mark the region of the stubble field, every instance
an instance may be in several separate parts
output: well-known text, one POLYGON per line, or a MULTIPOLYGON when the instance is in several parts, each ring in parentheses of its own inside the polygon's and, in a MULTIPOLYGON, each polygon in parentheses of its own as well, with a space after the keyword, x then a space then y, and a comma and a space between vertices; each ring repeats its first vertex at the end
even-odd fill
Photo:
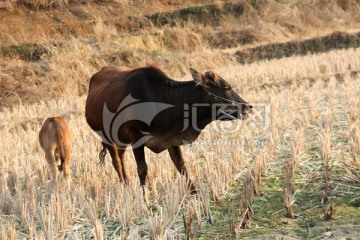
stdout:
POLYGON ((258 114, 246 121, 240 130, 232 133, 230 126, 222 126, 230 132, 219 131, 219 125, 208 126, 196 144, 183 146, 186 163, 193 178, 199 185, 202 193, 199 198, 189 195, 184 180, 176 171, 167 154, 146 152, 149 169, 146 204, 143 200, 136 172, 135 162, 131 151, 126 152, 126 168, 131 177, 129 186, 121 185, 108 158, 104 166, 98 165, 98 153, 101 145, 91 132, 84 119, 84 98, 44 102, 32 105, 16 107, 12 110, 1 111, 1 164, 3 173, 1 177, 1 238, 35 238, 39 239, 60 238, 152 238, 176 239, 185 237, 184 217, 191 217, 194 237, 210 238, 274 233, 294 237, 321 237, 330 226, 337 237, 349 236, 355 239, 359 237, 359 140, 359 75, 352 70, 360 67, 358 50, 351 49, 304 57, 295 57, 267 62, 216 69, 225 78, 239 91, 240 95, 256 106, 258 114), (42 122, 47 116, 60 114, 66 117, 72 129, 73 156, 71 166, 73 181, 69 190, 64 185, 52 190, 45 158, 39 146, 37 136, 42 122), (241 220, 239 207, 243 180, 254 162, 261 162, 263 169, 259 197, 254 197, 253 214, 249 229, 242 230, 237 225, 241 220), (283 165, 289 158, 295 161, 295 185, 294 208, 297 218, 284 220, 282 189, 283 181, 283 165), (335 208, 334 220, 325 221, 323 215, 327 204, 321 203, 325 181, 323 160, 320 153, 324 148, 320 140, 329 142, 328 152, 332 169, 330 202, 335 208), (268 105, 271 111, 262 111, 268 105), (344 223, 346 231, 341 228, 344 223))
MULTIPOLYGON (((142 45, 149 35, 141 35, 141 43, 124 54, 121 46, 125 43, 117 37, 118 32, 107 24, 93 27, 103 34, 102 42, 89 43, 77 38, 65 39, 64 45, 44 44, 47 54, 39 60, 23 60, 20 54, 2 55, 2 99, 8 100, 0 112, 0 239, 232 239, 244 238, 255 239, 305 239, 309 238, 360 239, 360 231, 360 54, 359 48, 332 50, 320 53, 258 61, 240 65, 232 54, 243 47, 221 49, 202 46, 203 36, 193 43, 197 47, 181 45, 184 49, 177 51, 166 45, 149 55, 141 50, 150 46, 142 45), (104 165, 99 165, 98 155, 101 145, 89 128, 84 117, 85 96, 88 78, 101 65, 107 65, 111 55, 117 56, 112 62, 132 67, 149 62, 153 57, 168 76, 178 80, 190 80, 187 65, 203 70, 211 68, 230 83, 243 98, 255 106, 255 113, 246 122, 226 123, 216 122, 208 126, 196 142, 182 147, 190 177, 199 185, 200 193, 197 197, 190 195, 186 188, 185 178, 179 175, 167 153, 156 154, 146 151, 149 172, 146 189, 146 202, 139 186, 135 161, 131 149, 127 149, 125 164, 130 181, 128 185, 121 185, 108 155, 104 165), (51 183, 47 163, 38 142, 38 133, 44 120, 51 115, 60 115, 66 118, 71 128, 73 150, 71 160, 72 185, 60 184, 55 189, 51 183), (21 76, 31 84, 19 87, 6 85, 21 76), (295 218, 286 216, 292 209, 295 218), (67 79, 70 74, 75 79, 67 79)), ((168 29, 176 36, 182 28, 168 29)), ((128 44, 137 44, 134 37, 128 44)), ((264 44, 257 43, 249 46, 254 47, 264 44)))

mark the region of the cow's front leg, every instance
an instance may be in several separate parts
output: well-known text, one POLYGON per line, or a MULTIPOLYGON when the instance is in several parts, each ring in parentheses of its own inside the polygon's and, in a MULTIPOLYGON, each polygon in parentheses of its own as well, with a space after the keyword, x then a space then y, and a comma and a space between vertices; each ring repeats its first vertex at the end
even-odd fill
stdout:
POLYGON ((140 180, 140 185, 141 185, 143 189, 144 199, 145 197, 145 184, 148 171, 147 164, 145 159, 144 146, 139 146, 141 147, 133 148, 133 152, 136 160, 137 166, 138 175, 140 180))
POLYGON ((180 147, 179 146, 169 147, 168 149, 170 156, 177 169, 180 173, 181 174, 185 176, 187 180, 189 189, 192 194, 197 194, 198 192, 197 188, 193 182, 191 180, 188 175, 188 173, 185 164, 180 147))

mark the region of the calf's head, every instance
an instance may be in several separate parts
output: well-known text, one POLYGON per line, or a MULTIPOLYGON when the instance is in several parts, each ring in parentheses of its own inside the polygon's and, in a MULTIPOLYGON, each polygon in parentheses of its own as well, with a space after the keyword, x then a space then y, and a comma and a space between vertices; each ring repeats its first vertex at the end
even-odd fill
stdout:
POLYGON ((251 112, 253 107, 245 101, 232 89, 231 85, 222 78, 212 71, 208 71, 203 74, 200 73, 191 67, 190 69, 192 76, 198 87, 201 87, 204 92, 206 97, 205 102, 212 104, 212 109, 216 111, 213 117, 217 120, 223 120, 246 119, 251 112))

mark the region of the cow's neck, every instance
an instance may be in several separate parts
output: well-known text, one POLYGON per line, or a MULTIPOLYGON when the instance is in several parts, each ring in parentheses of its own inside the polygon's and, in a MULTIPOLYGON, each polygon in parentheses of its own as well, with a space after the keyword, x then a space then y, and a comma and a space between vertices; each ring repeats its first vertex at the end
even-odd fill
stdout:
POLYGON ((197 128, 202 129, 212 121, 212 116, 208 93, 203 90, 201 86, 197 86, 197 83, 194 81, 176 81, 176 84, 170 86, 168 93, 168 98, 171 99, 170 102, 175 105, 178 109, 176 116, 176 118, 184 118, 184 111, 189 111, 190 122, 192 119, 192 114, 197 112, 197 128))
MULTIPOLYGON (((155 152, 160 152, 172 146, 179 146, 196 140, 200 134, 201 130, 203 129, 212 121, 211 116, 211 107, 209 104, 210 99, 207 93, 193 81, 181 82, 177 82, 173 81, 168 84, 167 87, 161 88, 161 91, 157 92, 156 101, 165 102, 174 106, 168 109, 165 123, 162 118, 159 118, 158 126, 160 126, 160 134, 148 141, 146 146, 155 152), (208 103, 208 107, 204 105, 208 103), (196 113, 196 117, 192 115, 196 113), (204 107, 200 107, 201 104, 204 107)), ((156 136, 156 132, 151 133, 156 136)))

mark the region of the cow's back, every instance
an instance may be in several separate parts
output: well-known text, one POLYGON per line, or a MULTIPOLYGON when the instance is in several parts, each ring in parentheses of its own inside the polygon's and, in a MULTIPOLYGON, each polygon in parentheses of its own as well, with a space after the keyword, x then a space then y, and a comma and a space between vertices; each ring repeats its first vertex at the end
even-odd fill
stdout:
POLYGON ((89 125, 92 129, 97 131, 101 130, 103 125, 102 120, 103 111, 105 106, 112 112, 116 112, 117 108, 125 96, 127 87, 128 77, 130 73, 130 69, 111 66, 105 67, 95 74, 90 79, 88 96, 86 101, 85 112, 86 119, 89 125))
POLYGON ((129 70, 125 70, 114 67, 105 67, 97 73, 93 75, 90 81, 88 97, 86 101, 85 114, 87 122, 92 129, 101 137, 103 141, 110 141, 109 137, 120 138, 112 141, 126 143, 136 142, 142 135, 141 131, 150 132, 154 136, 153 141, 157 139, 156 136, 161 134, 161 139, 165 138, 174 127, 171 122, 163 119, 169 119, 176 114, 180 111, 172 107, 176 105, 170 101, 175 99, 170 90, 172 82, 169 85, 168 81, 172 81, 162 71, 155 67, 150 66, 129 70), (159 113, 151 119, 151 128, 146 122, 148 116, 141 115, 141 107, 146 107, 143 112, 159 113), (168 104, 166 108, 172 109, 173 112, 163 111, 164 104, 168 104), (119 135, 111 136, 116 127, 119 135), (126 121, 126 123, 121 123, 125 118, 139 121, 126 121), (132 104, 130 108, 124 106, 130 106, 130 101, 138 103, 132 104), (159 102, 160 104, 150 105, 154 102, 159 102), (143 105, 139 104, 139 102, 148 103, 143 105), (119 109, 120 105, 125 108, 119 109), (112 121, 116 119, 115 123, 112 121))

